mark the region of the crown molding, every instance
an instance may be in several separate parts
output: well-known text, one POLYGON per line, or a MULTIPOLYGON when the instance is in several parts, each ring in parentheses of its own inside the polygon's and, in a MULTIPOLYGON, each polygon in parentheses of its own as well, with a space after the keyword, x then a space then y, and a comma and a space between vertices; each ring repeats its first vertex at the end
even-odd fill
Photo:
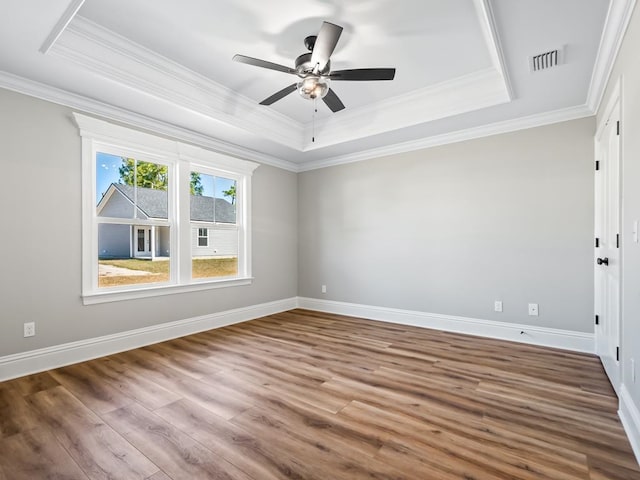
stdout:
POLYGON ((301 125, 276 111, 262 108, 251 100, 179 64, 125 38, 81 16, 76 16, 50 50, 50 54, 74 63, 93 73, 166 102, 187 113, 203 115, 263 137, 294 149, 301 150, 301 125), (233 113, 228 111, 228 100, 233 97, 234 107, 233 113))
POLYGON ((443 134, 431 136, 422 139, 404 142, 345 155, 337 156, 331 158, 303 163, 298 168, 298 172, 309 171, 334 166, 419 150, 439 146, 521 130, 592 116, 593 112, 588 106, 582 105, 528 116, 443 134))
POLYGON ((587 96, 587 104, 592 112, 597 112, 599 109, 620 48, 634 9, 637 0, 611 0, 601 39, 595 64, 587 96))
POLYGON ((489 52, 494 68, 501 74, 507 96, 510 102, 514 97, 513 90, 509 76, 505 66, 506 64, 501 42, 498 36, 497 31, 494 13, 489 0, 473 0, 480 18, 480 25, 485 37, 485 41, 489 47, 489 52))
POLYGON ((65 11, 60 18, 43 43, 39 51, 44 54, 47 54, 52 47, 71 21, 75 16, 80 8, 84 4, 85 0, 72 0, 65 11))
POLYGON ((92 99, 44 84, 23 78, 0 70, 0 87, 23 94, 112 120, 199 146, 206 149, 240 158, 254 161, 293 172, 298 172, 298 165, 288 161, 220 140, 177 126, 92 99))

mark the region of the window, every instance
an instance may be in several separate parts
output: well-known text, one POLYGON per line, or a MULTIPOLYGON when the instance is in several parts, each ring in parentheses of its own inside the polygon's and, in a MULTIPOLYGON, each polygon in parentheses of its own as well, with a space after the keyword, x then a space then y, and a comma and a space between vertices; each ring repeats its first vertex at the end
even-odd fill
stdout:
POLYGON ((252 172, 258 164, 225 156, 196 147, 157 137, 82 115, 74 114, 82 135, 83 147, 83 298, 84 304, 251 283, 249 198, 252 172))
POLYGON ((236 190, 238 179, 226 173, 209 168, 200 167, 190 172, 191 184, 190 211, 190 219, 194 235, 197 235, 197 247, 192 248, 192 278, 211 278, 237 275, 238 269, 238 251, 239 237, 238 218, 236 210, 236 190))
POLYGON ((206 228, 198 228, 198 246, 201 247, 208 247, 209 245, 208 229, 206 228))

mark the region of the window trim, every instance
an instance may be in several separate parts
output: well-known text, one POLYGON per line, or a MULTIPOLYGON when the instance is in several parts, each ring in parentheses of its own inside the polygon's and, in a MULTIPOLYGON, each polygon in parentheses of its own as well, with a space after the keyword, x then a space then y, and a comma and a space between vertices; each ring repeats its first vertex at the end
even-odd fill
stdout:
MULTIPOLYGON (((164 138, 74 112, 73 115, 82 139, 82 300, 85 305, 99 303, 250 284, 253 278, 251 272, 251 174, 260 164, 203 149, 199 147, 164 138), (168 191, 169 201, 167 222, 160 222, 171 227, 170 240, 171 244, 170 277, 168 282, 120 287, 98 288, 98 225, 96 209, 96 156, 98 152, 131 157, 144 161, 155 161, 169 166, 169 178, 168 191), (237 225, 239 233, 238 256, 238 275, 233 277, 202 279, 191 279, 191 258, 190 195, 189 184, 190 172, 199 168, 206 169, 236 179, 237 195, 236 199, 237 225)), ((138 224, 157 224, 157 221, 144 221, 137 219, 138 224)), ((119 223, 108 219, 101 219, 100 223, 119 223)))

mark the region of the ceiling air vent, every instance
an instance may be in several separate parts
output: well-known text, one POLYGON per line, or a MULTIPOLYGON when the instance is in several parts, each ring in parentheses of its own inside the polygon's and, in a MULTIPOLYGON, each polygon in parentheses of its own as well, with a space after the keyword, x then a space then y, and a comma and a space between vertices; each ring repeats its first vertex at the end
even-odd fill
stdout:
POLYGON ((555 49, 539 54, 530 57, 530 67, 532 72, 538 72, 536 71, 546 70, 557 66, 562 63, 562 49, 555 49))

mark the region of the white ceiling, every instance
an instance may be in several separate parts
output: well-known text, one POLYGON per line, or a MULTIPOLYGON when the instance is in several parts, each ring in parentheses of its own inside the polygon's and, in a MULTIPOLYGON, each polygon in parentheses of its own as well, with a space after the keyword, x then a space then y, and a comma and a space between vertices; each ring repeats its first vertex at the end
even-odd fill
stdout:
POLYGON ((593 114, 630 13, 632 0, 355 0, 272 0, 268 2, 193 0, 1 0, 0 5, 0 86, 16 90, 245 157, 295 170, 314 168, 593 114), (236 52, 292 67, 297 56, 305 52, 304 37, 316 34, 325 20, 345 27, 332 59, 332 69, 396 67, 394 81, 364 82, 333 81, 332 86, 347 108, 334 114, 320 101, 314 116, 314 104, 294 93, 268 107, 257 103, 296 80, 287 74, 231 61, 236 52), (562 48, 561 65, 548 70, 531 72, 530 56, 562 48))

